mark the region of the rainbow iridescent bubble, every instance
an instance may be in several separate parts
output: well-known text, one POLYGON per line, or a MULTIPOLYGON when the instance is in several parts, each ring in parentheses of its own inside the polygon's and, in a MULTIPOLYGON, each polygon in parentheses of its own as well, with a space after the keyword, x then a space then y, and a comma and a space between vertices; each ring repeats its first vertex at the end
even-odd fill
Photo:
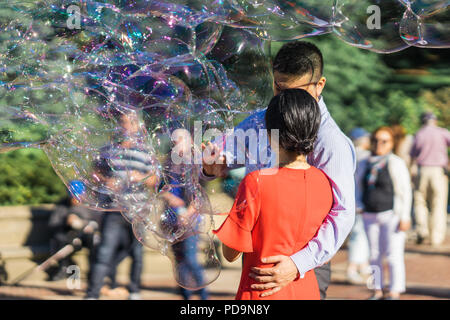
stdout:
MULTIPOLYGON (((73 195, 86 207, 104 211, 121 211, 125 219, 130 222, 137 239, 147 247, 157 250, 171 259, 175 278, 181 286, 191 289, 204 287, 216 279, 220 272, 220 265, 212 239, 213 217, 216 213, 199 179, 201 144, 192 134, 217 129, 223 132, 233 127, 233 119, 239 114, 245 114, 265 107, 272 95, 270 41, 290 41, 323 34, 332 34, 350 45, 380 53, 395 52, 410 47, 450 48, 450 1, 414 0, 323 0, 228 0, 222 1, 194 0, 88 1, 41 0, 37 1, 3 1, 0 6, 0 153, 23 148, 40 148, 46 153, 54 169, 73 195), (184 260, 183 250, 195 250, 204 272, 202 277, 192 272, 184 260), (130 156, 130 149, 140 158, 142 166, 139 170, 127 168, 125 155, 130 156)), ((248 158, 254 157, 249 150, 248 158)))

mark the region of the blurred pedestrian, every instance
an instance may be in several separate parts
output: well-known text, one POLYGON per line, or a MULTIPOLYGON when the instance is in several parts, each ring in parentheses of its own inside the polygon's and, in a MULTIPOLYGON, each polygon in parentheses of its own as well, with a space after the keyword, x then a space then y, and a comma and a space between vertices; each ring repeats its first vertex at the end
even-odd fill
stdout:
POLYGON ((80 238, 80 243, 70 255, 60 260, 58 266, 52 267, 47 271, 49 275, 49 280, 55 281, 67 278, 67 274, 66 269, 71 265, 75 264, 72 259, 73 254, 83 248, 87 248, 89 251, 88 257, 89 265, 88 280, 90 277, 91 271, 94 261, 95 251, 99 241, 98 227, 100 222, 100 213, 80 205, 76 198, 69 194, 68 196, 59 203, 53 211, 49 220, 49 227, 52 233, 50 241, 50 251, 52 255, 69 243, 73 243, 73 239, 80 238))
POLYGON ((447 172, 448 166, 448 148, 450 145, 450 131, 437 126, 437 118, 432 112, 426 112, 421 116, 422 126, 415 136, 413 147, 411 151, 411 155, 413 162, 412 174, 414 178, 414 206, 415 212, 416 228, 418 235, 417 242, 421 243, 430 236, 431 244, 435 246, 441 245, 445 238, 447 222, 448 180, 447 172), (428 224, 429 212, 431 213, 431 231, 428 224), (429 208, 427 202, 431 204, 429 208))
MULTIPOLYGON (((371 271, 369 264, 369 246, 361 212, 357 212, 355 219, 355 223, 349 236, 348 247, 348 257, 347 278, 350 283, 362 283, 365 277, 369 275, 371 271)), ((370 157, 370 135, 364 128, 355 128, 350 133, 350 137, 355 147, 357 162, 358 167, 359 162, 370 157)))
POLYGON ((363 219, 366 232, 369 241, 370 261, 374 278, 374 293, 370 300, 378 300, 383 298, 383 258, 386 257, 389 269, 390 281, 389 288, 384 298, 389 299, 399 299, 401 293, 405 291, 405 266, 404 257, 405 231, 410 228, 412 195, 410 176, 405 162, 399 157, 393 154, 394 142, 394 133, 390 127, 381 127, 372 133, 372 152, 370 157, 360 162, 357 171, 356 180, 358 185, 356 199, 357 210, 363 211, 363 219))
MULTIPOLYGON (((180 161, 179 164, 170 163, 171 176, 168 182, 171 187, 169 192, 165 194, 165 198, 168 209, 172 214, 174 224, 183 230, 182 240, 177 242, 172 245, 173 254, 180 283, 179 288, 180 293, 185 300, 189 300, 193 294, 198 294, 201 300, 208 300, 208 290, 203 286, 204 282, 203 268, 199 262, 197 257, 199 236, 196 229, 198 214, 198 209, 189 201, 192 201, 186 193, 186 189, 182 184, 185 173, 189 171, 189 165, 187 161, 180 161), (183 287, 204 287, 194 291, 183 287)), ((193 139, 188 130, 179 128, 173 132, 174 151, 176 150, 180 159, 187 160, 192 156, 193 139)))
MULTIPOLYGON (((86 299, 98 299, 106 276, 110 275, 114 278, 114 269, 120 260, 124 247, 133 259, 130 272, 130 282, 128 288, 130 301, 140 299, 140 284, 143 265, 143 253, 142 246, 133 233, 132 226, 122 215, 120 211, 104 212, 101 231, 101 241, 99 245, 91 279, 88 284, 86 299)), ((140 126, 138 116, 133 112, 121 112, 117 111, 111 112, 120 126, 115 139, 110 143, 101 149, 102 158, 94 164, 98 175, 103 178, 105 185, 118 185, 120 192, 127 192, 123 184, 127 182, 140 181, 146 177, 153 169, 153 163, 149 152, 137 144, 140 132, 140 126)), ((145 188, 152 189, 157 182, 154 178, 147 178, 144 183, 145 188)), ((145 199, 146 194, 143 188, 140 193, 133 193, 133 197, 137 199, 145 199)), ((108 202, 113 202, 112 196, 107 196, 101 201, 108 202)))
POLYGON ((404 160, 409 169, 411 165, 411 160, 410 153, 413 145, 414 139, 413 135, 408 134, 405 128, 402 125, 396 124, 391 126, 394 134, 394 147, 393 152, 398 156, 404 160))
MULTIPOLYGON (((183 240, 172 245, 172 248, 175 259, 180 275, 180 279, 184 284, 191 283, 198 287, 203 286, 204 282, 203 269, 197 259, 198 241, 199 235, 193 235, 183 240)), ((179 286, 179 291, 184 300, 189 300, 194 294, 198 294, 201 300, 207 300, 209 296, 208 290, 204 287, 198 290, 191 290, 187 289, 182 286, 179 286)))

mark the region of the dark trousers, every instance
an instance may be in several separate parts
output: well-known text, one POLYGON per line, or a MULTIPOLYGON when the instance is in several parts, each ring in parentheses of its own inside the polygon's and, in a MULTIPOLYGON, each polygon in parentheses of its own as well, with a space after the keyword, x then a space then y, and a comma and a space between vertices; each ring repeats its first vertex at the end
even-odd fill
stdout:
MULTIPOLYGON (((176 263, 177 273, 179 276, 179 281, 186 286, 198 287, 204 285, 203 270, 197 259, 197 248, 198 236, 191 236, 182 241, 175 243, 172 247, 176 263)), ((199 294, 201 299, 206 301, 208 298, 208 293, 205 287, 195 292, 184 288, 180 286, 180 292, 184 299, 188 300, 194 293, 199 294)))
POLYGON ((130 283, 128 289, 131 293, 135 293, 139 292, 143 263, 143 253, 142 246, 135 237, 132 231, 132 226, 122 216, 119 212, 106 212, 102 222, 101 237, 101 241, 98 247, 95 262, 91 274, 90 280, 88 284, 87 297, 92 298, 98 298, 106 276, 111 275, 111 268, 115 263, 117 255, 121 253, 121 248, 128 248, 128 252, 132 257, 132 263, 130 273, 130 283))
POLYGON ((320 299, 323 300, 326 298, 326 292, 330 283, 331 277, 331 265, 329 261, 328 263, 314 269, 315 274, 317 279, 320 292, 320 299))

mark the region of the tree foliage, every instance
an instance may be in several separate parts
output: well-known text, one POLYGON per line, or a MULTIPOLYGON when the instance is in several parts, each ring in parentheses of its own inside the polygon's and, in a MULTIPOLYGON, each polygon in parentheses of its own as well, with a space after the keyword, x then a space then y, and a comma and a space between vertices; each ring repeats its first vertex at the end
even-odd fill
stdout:
MULTIPOLYGON (((370 131, 381 125, 402 124, 412 135, 419 127, 419 116, 425 110, 433 110, 438 114, 441 126, 450 127, 450 68, 449 49, 435 50, 412 48, 391 55, 382 55, 350 46, 333 36, 326 35, 307 39, 318 45, 324 56, 325 66, 324 75, 328 79, 323 95, 332 116, 345 133, 349 133, 351 129, 358 126, 370 131)), ((0 205, 49 203, 59 201, 66 193, 65 187, 53 170, 45 154, 39 150, 21 150, 0 155, 0 205)), ((239 75, 245 75, 252 87, 270 91, 270 85, 263 85, 259 76, 266 65, 251 64, 250 56, 241 57, 239 75), (259 71, 253 70, 254 66, 258 66, 259 71)), ((46 136, 41 127, 29 127, 17 130, 15 139, 36 141, 46 136)), ((60 99, 58 104, 50 103, 46 94, 40 95, 33 96, 33 104, 45 106, 54 112, 65 108, 64 100, 60 99)), ((20 105, 23 96, 8 96, 8 100, 2 99, 0 94, 0 106, 20 105)), ((0 11, 0 26, 4 19, 13 19, 17 12, 4 12, 0 11)), ((57 56, 47 67, 49 73, 54 68, 60 68, 57 56)), ((29 47, 17 48, 17 56, 30 53, 29 47)), ((0 54, 8 49, 0 34, 0 54)), ((273 43, 273 55, 283 43, 273 43)), ((7 138, 8 132, 0 132, 0 141, 7 138)), ((83 42, 82 33, 73 40, 83 42)), ((0 81, 11 81, 11 73, 0 81)))
POLYGON ((19 150, 0 155, 0 205, 6 205, 29 204, 52 203, 60 201, 67 193, 64 185, 54 171, 45 154, 39 150, 30 149, 28 150, 19 150))

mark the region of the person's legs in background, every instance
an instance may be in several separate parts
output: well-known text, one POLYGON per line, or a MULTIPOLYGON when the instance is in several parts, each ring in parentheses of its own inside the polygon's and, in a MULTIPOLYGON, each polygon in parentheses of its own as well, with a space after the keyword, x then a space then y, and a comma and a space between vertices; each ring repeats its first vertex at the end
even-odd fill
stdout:
MULTIPOLYGON (((184 240, 185 252, 186 258, 186 262, 197 284, 197 286, 203 286, 204 284, 203 268, 199 263, 197 259, 197 251, 198 235, 192 236, 184 240)), ((202 300, 207 300, 209 296, 208 292, 206 288, 202 288, 194 292, 199 295, 202 300)))
POLYGON ((112 261, 119 245, 122 231, 121 224, 122 217, 120 213, 112 212, 108 212, 104 214, 101 233, 101 241, 98 247, 94 265, 93 266, 88 286, 86 298, 99 299, 100 291, 104 283, 104 279, 108 275, 112 261))
MULTIPOLYGON (((182 241, 175 244, 172 247, 177 266, 178 272, 182 283, 189 286, 198 287, 204 285, 203 269, 197 260, 197 246, 198 236, 191 236, 182 241)), ((199 294, 199 295, 202 300, 208 300, 209 294, 206 288, 202 288, 194 292, 180 286, 180 293, 185 300, 189 300, 193 293, 199 294)))
POLYGON ((428 222, 429 212, 427 204, 427 196, 430 182, 430 178, 427 172, 426 168, 422 167, 419 170, 418 175, 415 179, 414 184, 414 212, 415 216, 416 228, 418 238, 417 241, 419 244, 423 242, 424 239, 428 238, 429 234, 428 222))
POLYGON ((379 213, 380 233, 380 241, 382 257, 386 257, 389 270, 390 280, 389 291, 386 295, 387 299, 399 299, 401 293, 405 292, 405 268, 404 253, 406 236, 404 231, 398 231, 399 217, 394 214, 393 211, 379 213))
MULTIPOLYGON (((185 243, 185 241, 181 241, 172 245, 172 249, 175 261, 172 263, 177 263, 176 268, 178 269, 178 273, 180 277, 179 281, 180 280, 183 284, 186 280, 185 278, 187 275, 185 274, 189 271, 183 269, 184 265, 184 261, 186 260, 185 243)), ((191 297, 193 293, 192 291, 185 288, 180 285, 179 284, 178 289, 178 290, 180 294, 183 298, 185 300, 189 300, 191 297)))
POLYGON ((406 235, 404 231, 391 230, 390 241, 388 248, 387 257, 388 264, 389 268, 390 278, 390 291, 388 295, 389 299, 398 299, 401 293, 404 293, 406 289, 406 285, 405 262, 404 255, 406 235))
POLYGON ((379 214, 375 213, 363 213, 363 218, 365 230, 368 238, 369 248, 369 262, 372 269, 373 279, 373 285, 374 295, 369 299, 377 300, 382 299, 383 295, 383 273, 382 258, 382 254, 380 246, 380 225, 378 219, 377 220, 379 214))
POLYGON ((91 282, 91 278, 93 267, 94 266, 97 253, 97 249, 99 244, 99 238, 97 234, 85 234, 82 238, 82 242, 85 247, 89 250, 88 259, 89 264, 89 268, 87 276, 88 283, 91 282))
POLYGON ((349 264, 347 270, 347 279, 352 283, 360 283, 364 281, 364 278, 360 274, 366 275, 370 274, 370 268, 368 263, 369 257, 369 248, 367 236, 365 232, 363 219, 362 214, 356 214, 354 227, 351 232, 349 237, 348 248, 348 255, 349 264))
POLYGON ((117 250, 113 260, 111 264, 110 271, 108 275, 109 278, 111 282, 110 283, 110 289, 114 289, 118 288, 118 284, 116 280, 117 270, 118 267, 123 260, 130 255, 130 253, 129 248, 124 248, 123 246, 123 242, 125 241, 122 241, 121 245, 118 251, 117 250))
POLYGON ((447 212, 448 190, 448 178, 444 171, 444 169, 440 167, 431 167, 429 168, 431 179, 430 178, 431 196, 431 237, 431 244, 434 246, 438 246, 442 244, 445 239, 447 226, 447 212))
POLYGON ((130 293, 129 298, 131 300, 136 300, 140 299, 140 291, 141 279, 143 267, 143 248, 141 243, 136 239, 132 230, 131 224, 128 224, 128 228, 130 239, 130 251, 132 259, 132 263, 130 273, 130 283, 128 288, 130 293))

